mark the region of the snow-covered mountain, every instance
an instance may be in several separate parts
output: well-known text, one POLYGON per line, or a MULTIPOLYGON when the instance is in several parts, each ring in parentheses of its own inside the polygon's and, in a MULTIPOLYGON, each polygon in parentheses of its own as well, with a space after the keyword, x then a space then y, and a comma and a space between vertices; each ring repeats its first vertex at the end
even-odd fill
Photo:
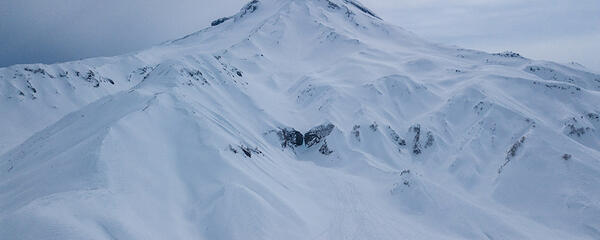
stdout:
POLYGON ((244 6, 238 14, 212 22, 213 26, 191 35, 133 54, 50 65, 18 65, 0 69, 0 239, 600 239, 600 76, 578 65, 567 66, 528 59, 511 52, 494 54, 429 43, 400 28, 388 24, 355 0, 255 0, 244 6))

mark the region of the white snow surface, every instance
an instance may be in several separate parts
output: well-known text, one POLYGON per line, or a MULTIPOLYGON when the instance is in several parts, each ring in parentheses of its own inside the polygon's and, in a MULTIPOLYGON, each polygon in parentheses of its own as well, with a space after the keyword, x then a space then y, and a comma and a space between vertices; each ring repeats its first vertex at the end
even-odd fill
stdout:
POLYGON ((600 76, 582 67, 528 59, 514 53, 494 54, 429 43, 398 27, 388 24, 354 0, 262 0, 249 3, 237 14, 207 29, 144 51, 116 57, 91 59, 52 65, 17 65, 0 69, 0 239, 600 239, 600 76), (302 144, 293 144, 282 131, 293 132, 292 128, 303 134, 302 144))

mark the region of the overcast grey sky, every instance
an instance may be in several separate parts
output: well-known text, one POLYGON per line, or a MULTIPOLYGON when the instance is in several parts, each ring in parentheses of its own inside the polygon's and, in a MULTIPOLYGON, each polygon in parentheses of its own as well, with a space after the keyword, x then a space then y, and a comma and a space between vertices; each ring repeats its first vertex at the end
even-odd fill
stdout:
MULTIPOLYGON (((0 67, 20 63, 51 63, 98 56, 110 56, 146 48, 161 42, 180 37, 208 26, 211 20, 236 13, 246 0, 78 0, 0 0, 0 67)), ((576 61, 600 73, 600 0, 381 0, 361 0, 364 4, 371 8, 387 21, 405 28, 431 41, 494 52, 512 50, 531 58, 564 62, 576 61)))

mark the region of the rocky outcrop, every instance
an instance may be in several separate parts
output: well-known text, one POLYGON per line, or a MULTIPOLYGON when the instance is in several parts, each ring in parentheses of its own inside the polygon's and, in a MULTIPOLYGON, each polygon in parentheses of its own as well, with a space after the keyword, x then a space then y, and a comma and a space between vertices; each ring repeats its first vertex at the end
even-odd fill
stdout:
POLYGON ((398 147, 398 150, 401 151, 401 148, 407 145, 406 142, 406 140, 400 137, 397 133, 391 126, 387 126, 387 131, 390 138, 398 147))
POLYGON ((510 51, 504 51, 506 52, 496 53, 495 53, 491 55, 498 56, 508 58, 523 58, 521 59, 525 58, 523 57, 518 53, 510 51))
POLYGON ((361 4, 355 1, 349 0, 344 0, 344 2, 350 4, 366 14, 371 16, 373 17, 381 20, 381 18, 379 17, 372 11, 361 4))
POLYGON ((327 142, 325 139, 323 145, 319 148, 319 152, 324 155, 329 155, 333 153, 333 151, 329 149, 328 144, 327 146, 327 142))
POLYGON ((239 18, 241 18, 247 15, 248 14, 255 12, 257 10, 260 3, 260 1, 256 0, 254 0, 250 2, 245 6, 243 7, 239 14, 239 18))
POLYGON ((516 157, 517 153, 525 142, 527 138, 526 136, 522 136, 517 142, 515 142, 507 152, 507 154, 505 158, 505 161, 498 170, 498 174, 502 173, 502 172, 507 165, 511 162, 514 157, 516 157))
POLYGON ((352 132, 351 132, 354 137, 355 137, 358 142, 362 141, 360 139, 360 127, 362 126, 358 125, 354 125, 352 132))
POLYGON ((224 17, 220 18, 211 22, 211 26, 216 26, 221 24, 230 19, 230 17, 224 17))
POLYGON ((306 146, 306 148, 310 148, 320 143, 324 143, 319 147, 318 151, 324 155, 328 155, 334 152, 327 146, 325 138, 330 135, 335 127, 333 124, 329 123, 330 124, 324 124, 313 128, 304 134, 297 130, 293 128, 281 128, 276 132, 279 139, 281 143, 282 148, 289 148, 294 149, 302 146, 306 146))
POLYGON ((420 155, 423 151, 423 149, 426 149, 432 147, 435 141, 435 139, 432 132, 431 131, 427 131, 424 137, 423 135, 421 126, 420 124, 416 124, 409 129, 409 132, 413 132, 414 133, 414 137, 412 146, 412 150, 413 154, 418 155, 420 155))
POLYGON ((304 144, 304 138, 302 133, 292 128, 283 128, 277 133, 281 141, 281 144, 283 148, 287 147, 294 148, 301 146, 304 144))
POLYGON ((326 124, 318 126, 308 131, 304 136, 304 141, 307 147, 311 147, 316 144, 320 143, 324 138, 331 134, 331 133, 335 127, 333 124, 329 123, 330 124, 326 124))
POLYGON ((244 156, 248 158, 252 158, 255 155, 263 155, 262 151, 259 150, 258 147, 252 148, 243 144, 236 147, 229 145, 229 150, 235 154, 241 153, 245 155, 244 156))

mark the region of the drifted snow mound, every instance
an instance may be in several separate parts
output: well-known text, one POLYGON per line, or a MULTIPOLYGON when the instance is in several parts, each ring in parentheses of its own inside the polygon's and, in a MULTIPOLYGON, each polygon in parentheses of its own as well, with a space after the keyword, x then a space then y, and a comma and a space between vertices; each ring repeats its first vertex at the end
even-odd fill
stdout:
POLYGON ((210 28, 136 54, 50 65, 17 65, 0 70, 0 239, 600 239, 600 76, 581 67, 531 60, 511 52, 492 54, 429 43, 398 27, 388 25, 369 9, 354 0, 260 0, 247 3, 238 14, 213 21, 210 28))

